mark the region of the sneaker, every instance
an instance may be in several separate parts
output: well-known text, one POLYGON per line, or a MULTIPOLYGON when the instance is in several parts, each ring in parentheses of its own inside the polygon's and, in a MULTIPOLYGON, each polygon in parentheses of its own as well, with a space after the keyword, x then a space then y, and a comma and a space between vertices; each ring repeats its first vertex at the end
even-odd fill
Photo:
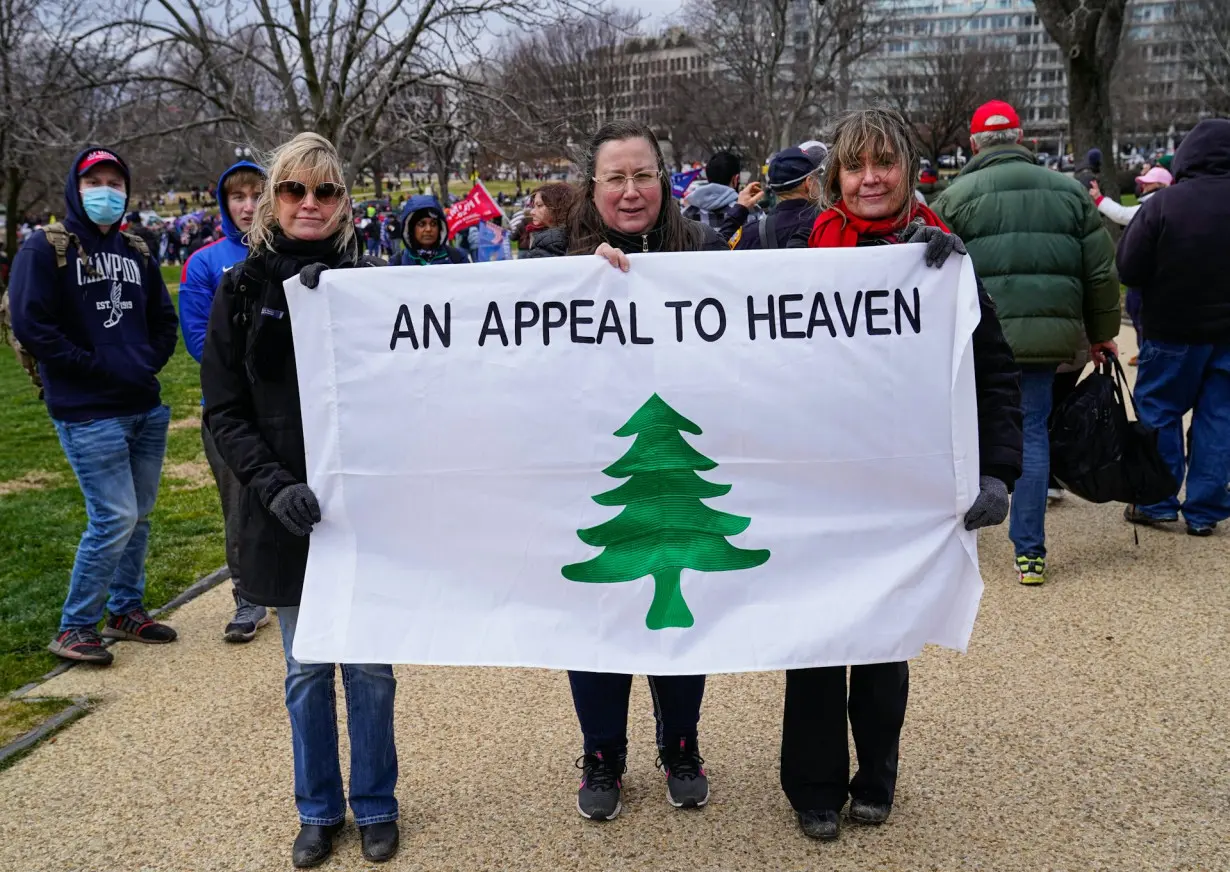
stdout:
POLYGON ((1139 506, 1129 504, 1125 507, 1124 514, 1124 518, 1127 522, 1141 526, 1152 527, 1156 527, 1162 524, 1174 522, 1178 520, 1177 514, 1158 517, 1144 513, 1139 506))
POLYGON ((813 839, 829 841, 839 838, 840 821, 838 812, 830 810, 809 810, 797 813, 798 822, 804 834, 813 839))
POLYGON ((880 825, 886 821, 891 811, 891 804, 883 804, 857 799, 852 799, 846 816, 853 822, 868 825, 880 825))
POLYGON ((576 765, 584 774, 578 791, 577 804, 578 812, 586 819, 597 821, 609 821, 617 817, 622 809, 621 801, 622 775, 626 769, 626 758, 623 754, 599 751, 593 754, 586 754, 577 760, 576 765))
POLYGON ((70 629, 62 632, 54 638, 48 646, 49 651, 62 659, 106 665, 113 663, 113 655, 105 646, 102 639, 93 627, 70 629))
POLYGON ((709 784, 703 765, 704 761, 699 754, 696 740, 680 738, 677 745, 671 744, 659 751, 658 766, 665 772, 667 784, 667 798, 671 805, 677 808, 702 808, 709 800, 709 784))
POLYGON ((255 636, 258 629, 267 625, 271 619, 266 607, 248 602, 239 596, 238 591, 232 590, 236 606, 234 616, 226 626, 224 632, 224 640, 233 643, 246 643, 251 641, 255 636))
POLYGON ((1017 556, 1016 561, 1016 566, 1020 583, 1027 585, 1040 585, 1046 582, 1045 571, 1045 558, 1038 556, 1017 556))
POLYGON ((1188 523, 1186 527, 1186 534, 1197 537, 1208 537, 1213 535, 1217 526, 1215 523, 1207 525, 1196 525, 1188 523))
POLYGON ((1048 502, 1055 503, 1063 500, 1066 496, 1066 491, 1061 488, 1048 488, 1047 493, 1048 502))
POLYGON ((167 625, 155 622, 142 607, 123 615, 108 617, 101 635, 106 638, 135 641, 146 643, 161 644, 172 642, 178 637, 176 631, 167 625))

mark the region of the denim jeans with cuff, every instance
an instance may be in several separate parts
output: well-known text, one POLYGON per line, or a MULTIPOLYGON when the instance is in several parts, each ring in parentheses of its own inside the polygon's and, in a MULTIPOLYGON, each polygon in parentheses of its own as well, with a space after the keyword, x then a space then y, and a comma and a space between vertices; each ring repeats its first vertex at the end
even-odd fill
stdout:
POLYGON ((150 532, 149 515, 155 505, 165 452, 170 415, 169 407, 160 405, 145 413, 79 422, 54 421, 58 437, 85 499, 88 522, 76 552, 68 594, 61 613, 60 631, 97 626, 104 616, 104 606, 112 615, 122 615, 143 606, 145 583, 145 560, 150 532))

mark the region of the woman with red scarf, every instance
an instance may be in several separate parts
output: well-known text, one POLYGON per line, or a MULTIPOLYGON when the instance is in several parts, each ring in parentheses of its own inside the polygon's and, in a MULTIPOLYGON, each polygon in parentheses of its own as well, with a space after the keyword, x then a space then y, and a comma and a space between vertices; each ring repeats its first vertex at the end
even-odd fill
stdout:
MULTIPOLYGON (((888 819, 895 794, 899 742, 908 696, 907 662, 852 665, 847 696, 847 666, 789 670, 787 674, 781 757, 781 782, 806 836, 829 841, 838 837, 841 810, 849 797, 848 820, 877 826, 888 819), (858 771, 850 780, 847 736, 847 718, 856 744, 858 771)), ((873 109, 849 113, 839 122, 822 182, 821 212, 810 229, 802 228, 790 247, 858 247, 905 243, 926 243, 922 253, 928 266, 941 266, 951 253, 965 254, 964 246, 932 211, 913 196, 920 162, 902 117, 891 110, 873 109)), ((1010 489, 1021 472, 1022 438, 1018 368, 997 319, 992 301, 978 282, 981 320, 972 337, 978 410, 980 458, 980 494, 963 519, 967 530, 1001 524, 1008 514, 1010 489)))

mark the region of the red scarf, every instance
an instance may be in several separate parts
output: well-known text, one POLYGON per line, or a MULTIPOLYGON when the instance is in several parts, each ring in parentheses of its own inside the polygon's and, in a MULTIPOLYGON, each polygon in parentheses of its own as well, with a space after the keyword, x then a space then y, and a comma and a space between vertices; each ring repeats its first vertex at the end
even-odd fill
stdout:
POLYGON ((818 248, 837 247, 855 247, 862 237, 888 237, 919 217, 926 225, 939 227, 946 232, 951 231, 931 209, 915 200, 908 217, 903 220, 898 217, 870 220, 859 218, 849 212, 844 201, 840 201, 820 214, 815 221, 808 242, 808 247, 818 248))

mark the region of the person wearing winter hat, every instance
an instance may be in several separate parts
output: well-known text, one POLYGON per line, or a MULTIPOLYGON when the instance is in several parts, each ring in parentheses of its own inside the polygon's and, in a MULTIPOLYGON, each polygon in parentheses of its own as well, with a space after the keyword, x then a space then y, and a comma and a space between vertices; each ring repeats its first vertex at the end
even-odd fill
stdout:
POLYGON ((1127 206, 1103 195, 1095 179, 1089 192, 1099 212, 1118 225, 1127 226, 1146 200, 1155 193, 1173 183, 1173 178, 1170 172, 1159 165, 1152 168, 1134 180, 1141 190, 1138 205, 1127 206))
POLYGON ((974 113, 971 125, 972 158, 932 207, 966 245, 976 271, 996 305, 1004 333, 1021 368, 1021 406, 1024 416, 1023 472, 1013 495, 1009 528, 1020 583, 1038 586, 1046 581, 1045 518, 1049 477, 1049 438, 1046 424, 1053 404, 1053 383, 1057 366, 1071 362, 1087 340, 1093 360, 1099 364, 1118 351, 1114 339, 1120 329, 1119 292, 1114 245, 1090 197, 1078 181, 1038 166, 1034 154, 1022 145, 1023 133, 1019 116, 1011 105, 999 100, 987 102, 974 113))
POLYGON ((178 637, 174 629, 151 619, 144 606, 146 554, 167 439, 170 409, 161 403, 158 375, 176 349, 178 321, 156 258, 141 237, 120 230, 132 182, 127 164, 110 149, 91 147, 80 153, 70 165, 65 190, 67 212, 63 223, 53 223, 31 235, 15 256, 10 287, 13 337, 38 361, 45 402, 66 456, 84 495, 88 524, 78 546, 58 631, 48 648, 60 658, 106 665, 114 660, 102 637, 150 643, 169 643, 178 637), (105 608, 109 613, 100 637, 97 628, 105 608))
POLYGON ((802 225, 811 226, 818 213, 815 203, 819 194, 818 174, 822 165, 811 154, 798 147, 791 147, 778 152, 769 160, 768 185, 777 197, 777 204, 770 215, 763 213, 755 220, 748 223, 748 208, 738 203, 729 210, 726 226, 718 234, 725 236, 724 230, 731 230, 730 247, 735 250, 770 248, 784 248, 802 225))
POLYGON ((470 262, 461 250, 447 244, 448 230, 446 214, 434 196, 426 195, 416 195, 409 200, 403 210, 402 235, 405 248, 390 261, 390 265, 433 265, 470 262))

